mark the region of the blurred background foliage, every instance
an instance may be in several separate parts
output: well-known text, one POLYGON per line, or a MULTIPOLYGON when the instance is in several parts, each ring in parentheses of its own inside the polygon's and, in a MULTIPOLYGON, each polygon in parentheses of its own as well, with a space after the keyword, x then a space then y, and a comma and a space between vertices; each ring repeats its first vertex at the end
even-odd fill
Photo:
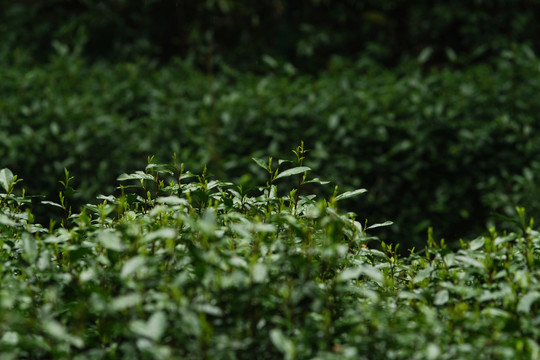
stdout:
MULTIPOLYGON (((166 163, 174 152, 191 169, 201 169, 206 163, 213 174, 223 179, 238 179, 247 186, 264 185, 265 178, 251 161, 251 156, 291 158, 290 150, 303 139, 311 150, 307 162, 320 177, 332 180, 344 189, 366 187, 369 195, 347 205, 361 218, 374 222, 393 220, 395 224, 377 234, 388 241, 405 243, 402 248, 423 244, 428 226, 435 226, 435 234, 453 241, 485 230, 494 214, 513 215, 515 205, 526 206, 533 216, 540 208, 538 200, 539 141, 540 86, 539 29, 540 0, 496 1, 371 1, 282 0, 240 1, 224 0, 180 1, 0 0, 0 156, 3 165, 23 177, 29 192, 56 199, 64 166, 75 176, 73 205, 91 202, 97 194, 111 192, 118 174, 142 168, 151 154, 166 163)), ((35 203, 37 213, 51 212, 35 203)))
POLYGON ((536 51, 540 45, 538 15, 540 11, 540 2, 536 0, 457 0, 452 2, 425 0, 343 0, 339 1, 321 0, 262 0, 258 1, 212 0, 191 1, 183 0, 150 0, 138 1, 116 0, 95 1, 89 0, 2 0, 0 18, 1 49, 4 54, 21 47, 37 60, 46 60, 51 52, 51 42, 56 41, 72 46, 83 46, 82 55, 90 59, 131 60, 135 57, 146 56, 166 61, 176 56, 191 57, 196 64, 206 69, 223 61, 237 68, 251 70, 265 70, 260 56, 266 54, 281 61, 289 62, 304 71, 315 71, 327 68, 329 59, 335 55, 351 58, 368 56, 386 65, 395 65, 404 60, 415 56, 425 49, 432 52, 431 61, 436 64, 445 63, 457 57, 469 61, 479 61, 499 52, 514 43, 524 43, 536 51))

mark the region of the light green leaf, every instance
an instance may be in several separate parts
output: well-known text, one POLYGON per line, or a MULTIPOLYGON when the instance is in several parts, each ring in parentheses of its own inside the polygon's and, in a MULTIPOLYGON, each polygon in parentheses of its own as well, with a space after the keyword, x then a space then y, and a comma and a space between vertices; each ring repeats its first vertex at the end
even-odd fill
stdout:
POLYGON ((80 338, 76 336, 69 334, 65 327, 60 323, 54 320, 47 320, 42 323, 43 328, 48 335, 58 340, 65 341, 78 348, 82 348, 84 345, 84 341, 80 338))
POLYGON ((522 313, 526 313, 530 312, 532 304, 539 299, 540 299, 540 292, 534 291, 526 294, 521 298, 519 302, 517 307, 517 311, 522 313))
POLYGON ((156 198, 156 202, 161 204, 170 205, 189 205, 189 203, 186 199, 180 198, 176 196, 168 196, 166 197, 160 197, 156 198))
POLYGON ((0 224, 8 226, 16 226, 17 223, 9 218, 9 217, 3 214, 0 214, 0 224))
POLYGON ((23 238, 22 236, 23 250, 25 255, 25 259, 30 263, 34 263, 38 254, 38 250, 35 238, 28 234, 24 234, 23 238))
POLYGON ((384 221, 386 222, 374 224, 366 228, 366 230, 372 229, 380 227, 389 226, 393 224, 393 222, 391 221, 384 221))
POLYGON ((44 204, 49 205, 63 209, 65 208, 61 205, 60 204, 49 201, 43 201, 40 203, 44 204))
POLYGON ((466 264, 479 269, 485 269, 484 264, 477 260, 468 256, 458 255, 460 256, 456 256, 456 260, 462 263, 462 264, 466 264))
POLYGON ((267 266, 261 263, 257 263, 253 266, 252 271, 253 282, 259 283, 263 282, 267 279, 268 269, 267 271, 267 266))
POLYGON ((135 320, 130 323, 130 330, 139 335, 141 335, 156 341, 160 340, 164 333, 167 325, 167 321, 165 313, 161 311, 158 311, 151 315, 147 322, 139 320, 135 320))
POLYGON ((119 252, 124 250, 124 245, 121 238, 119 234, 112 230, 108 229, 106 230, 102 230, 96 233, 97 238, 100 243, 107 249, 117 251, 119 252))
POLYGON ((366 264, 362 264, 352 268, 348 268, 341 272, 338 276, 338 280, 345 281, 358 278, 361 274, 371 279, 376 282, 381 283, 384 278, 382 273, 376 268, 370 265, 366 264))
POLYGON ((290 339, 285 336, 281 330, 277 329, 272 329, 270 332, 270 337, 272 342, 277 349, 281 352, 285 354, 285 359, 293 359, 295 354, 295 350, 294 343, 290 339))
POLYGON ((358 190, 349 191, 336 196, 335 200, 337 201, 349 198, 351 198, 364 193, 368 191, 365 189, 356 189, 358 190))
POLYGON ((14 176, 10 169, 6 168, 5 168, 1 170, 0 171, 0 184, 4 189, 7 192, 9 189, 10 184, 12 184, 14 176))
POLYGON ((120 296, 112 300, 110 304, 110 309, 114 311, 119 311, 127 309, 127 308, 135 306, 141 303, 142 299, 141 295, 137 293, 130 293, 132 294, 128 294, 120 296))
POLYGON ((135 256, 126 262, 122 268, 120 277, 123 279, 129 276, 138 270, 142 268, 145 264, 145 258, 141 256, 135 256))
POLYGON ((142 171, 136 171, 136 172, 132 174, 128 174, 124 173, 120 175, 117 179, 118 181, 135 180, 149 180, 153 181, 154 179, 155 178, 151 175, 147 174, 142 171))
POLYGON ((315 178, 304 182, 304 184, 315 183, 323 185, 329 184, 331 182, 329 181, 320 180, 319 178, 315 178))
POLYGON ((214 305, 208 304, 197 304, 199 305, 194 305, 194 309, 195 309, 199 312, 218 317, 223 315, 223 311, 218 307, 214 305))
POLYGON ((483 247, 485 242, 484 238, 482 237, 474 240, 469 243, 470 250, 477 250, 483 247))
POLYGON ((419 270, 413 280, 415 283, 420 282, 421 282, 427 278, 430 277, 433 270, 433 268, 429 267, 424 269, 419 270))
POLYGON ((299 166, 301 167, 297 167, 289 169, 288 169, 278 174, 275 178, 275 180, 282 178, 291 176, 303 173, 311 170, 311 168, 303 166, 299 166))
POLYGON ((167 227, 164 227, 152 232, 151 232, 144 236, 143 241, 144 243, 152 241, 156 239, 172 239, 176 238, 177 234, 175 229, 167 227))
POLYGON ((447 303, 449 299, 449 294, 448 290, 444 289, 439 291, 435 294, 434 305, 439 306, 443 305, 447 303))

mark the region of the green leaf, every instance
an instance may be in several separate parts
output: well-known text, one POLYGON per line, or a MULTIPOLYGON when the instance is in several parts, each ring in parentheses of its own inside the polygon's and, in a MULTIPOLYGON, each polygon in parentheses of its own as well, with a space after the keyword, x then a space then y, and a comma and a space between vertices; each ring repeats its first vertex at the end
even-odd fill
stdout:
POLYGON ((189 205, 189 203, 186 199, 177 197, 178 196, 168 196, 164 197, 159 197, 154 200, 158 203, 168 205, 185 205, 185 206, 189 205))
POLYGON ((389 226, 393 224, 393 222, 391 221, 384 221, 386 222, 374 224, 366 228, 366 230, 367 230, 380 227, 389 226))
POLYGON ((467 256, 459 255, 455 257, 455 259, 463 264, 466 264, 479 269, 485 270, 484 264, 481 262, 473 258, 467 256))
POLYGON ((80 338, 76 336, 70 335, 64 326, 60 323, 54 320, 47 320, 42 323, 43 328, 48 335, 61 341, 65 341, 78 348, 82 348, 84 345, 84 341, 80 338))
POLYGON ((304 184, 315 183, 323 185, 329 184, 331 182, 329 181, 320 180, 319 178, 315 178, 304 182, 304 184))
POLYGON ((0 171, 0 184, 4 189, 6 192, 10 189, 9 188, 13 181, 14 176, 10 169, 5 168, 1 170, 0 171))
POLYGON ((539 299, 540 299, 540 292, 534 291, 526 294, 521 298, 519 302, 517 307, 517 311, 523 313, 528 313, 531 311, 531 307, 533 303, 539 299))
POLYGON ((483 247, 485 242, 484 238, 482 237, 480 238, 478 238, 470 242, 469 247, 470 245, 470 250, 472 250, 474 251, 479 249, 483 247))
POLYGON ((434 305, 439 306, 443 305, 447 303, 449 299, 449 294, 448 290, 444 289, 439 291, 435 294, 434 305))
POLYGON ((255 263, 252 269, 252 273, 253 281, 257 283, 261 283, 264 282, 267 278, 267 272, 268 274, 267 266, 261 263, 255 263))
POLYGON ((38 254, 38 250, 35 238, 30 235, 25 233, 23 237, 22 238, 23 246, 23 250, 25 255, 25 259, 30 263, 34 263, 38 254))
POLYGON ((145 264, 145 258, 141 256, 135 256, 126 262, 122 268, 120 276, 123 279, 129 276, 142 268, 145 264))
POLYGON ((43 201, 40 203, 44 204, 49 205, 63 209, 65 208, 61 205, 50 201, 43 201))
POLYGON ((275 178, 275 180, 282 178, 291 176, 306 172, 312 170, 308 167, 304 166, 299 166, 301 167, 297 167, 289 169, 288 169, 278 174, 275 178))
POLYGON ((349 191, 336 196, 335 200, 337 201, 345 199, 354 197, 364 193, 368 191, 365 189, 356 189, 358 190, 349 191))
POLYGON ((136 171, 136 172, 132 174, 128 174, 124 173, 120 175, 117 179, 118 181, 135 180, 149 180, 153 181, 155 179, 152 175, 144 173, 143 171, 136 171))
POLYGON ((121 311, 134 306, 138 305, 142 302, 142 298, 140 294, 136 293, 131 293, 125 295, 119 296, 113 299, 110 303, 110 309, 113 311, 121 311))
POLYGON ((158 311, 151 315, 147 322, 139 320, 132 321, 130 324, 130 330, 139 335, 141 335, 156 341, 160 340, 164 333, 166 329, 167 323, 167 319, 165 313, 161 311, 158 311))
POLYGON ((256 158, 252 158, 252 159, 255 163, 266 171, 268 172, 269 171, 268 169, 268 165, 266 164, 261 160, 256 158))
POLYGON ((96 232, 96 236, 99 242, 107 249, 120 252, 124 250, 125 247, 119 234, 113 230, 107 229, 96 232))
POLYGON ((294 358, 295 353, 295 349, 294 344, 290 339, 285 336, 281 330, 277 329, 272 329, 270 332, 270 337, 272 342, 277 349, 281 352, 285 354, 285 359, 290 359, 294 358))
POLYGON ((16 226, 17 224, 16 222, 12 220, 7 216, 3 214, 0 214, 0 224, 8 226, 16 226))
POLYGON ((383 274, 376 268, 370 265, 366 264, 362 264, 352 268, 348 268, 341 272, 338 276, 338 280, 342 281, 346 281, 358 278, 361 274, 369 278, 378 283, 382 283, 384 279, 383 274))

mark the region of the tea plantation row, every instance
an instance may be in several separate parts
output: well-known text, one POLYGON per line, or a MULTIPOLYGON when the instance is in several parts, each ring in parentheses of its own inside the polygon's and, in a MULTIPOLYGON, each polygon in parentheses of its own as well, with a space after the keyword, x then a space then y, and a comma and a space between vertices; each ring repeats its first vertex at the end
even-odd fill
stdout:
MULTIPOLYGON (((540 110, 537 95, 540 91, 540 61, 528 47, 519 47, 502 53, 488 62, 463 69, 451 68, 424 70, 416 63, 404 64, 391 72, 365 59, 356 63, 335 57, 328 70, 316 77, 297 75, 292 67, 282 67, 268 60, 268 75, 261 77, 223 67, 218 75, 202 74, 180 60, 163 67, 146 60, 114 64, 105 63, 89 64, 61 44, 57 44, 57 54, 49 63, 36 67, 27 59, 13 54, 11 63, 0 65, 0 154, 3 165, 23 177, 33 194, 48 194, 49 201, 57 197, 58 180, 66 166, 76 178, 77 198, 72 200, 74 207, 90 201, 101 192, 112 193, 114 180, 118 174, 143 167, 149 155, 166 162, 175 151, 190 168, 200 171, 207 163, 209 172, 223 179, 237 181, 249 187, 263 180, 254 173, 250 157, 266 154, 283 157, 289 154, 289 144, 304 140, 309 148, 312 166, 317 175, 340 183, 347 190, 363 186, 370 190, 364 200, 347 203, 355 212, 375 222, 392 219, 397 225, 379 234, 386 239, 399 237, 404 244, 422 246, 428 226, 435 225, 435 234, 451 241, 483 231, 493 212, 511 216, 515 205, 526 206, 533 214, 538 210, 539 126, 536 117, 540 110)), ((48 222, 50 209, 43 209, 34 198, 35 212, 41 222, 48 222)))
POLYGON ((30 200, 18 178, 8 169, 0 170, 0 319, 0 351, 3 359, 120 359, 457 359, 539 359, 540 237, 519 207, 520 233, 497 233, 494 229, 486 236, 462 244, 459 250, 451 250, 430 236, 424 251, 401 257, 395 248, 367 234, 379 224, 364 223, 364 217, 342 211, 338 205, 354 197, 365 201, 363 188, 343 193, 337 189, 325 200, 312 195, 311 188, 326 186, 324 181, 311 179, 311 169, 304 164, 305 149, 297 147, 297 162, 255 159, 255 166, 268 182, 249 196, 234 184, 187 172, 180 164, 160 165, 150 162, 144 171, 120 175, 120 194, 100 196, 100 202, 87 205, 83 211, 71 213, 69 202, 72 182, 78 182, 66 170, 59 201, 45 205, 63 210, 62 226, 48 229, 34 222, 28 207, 30 200), (285 186, 290 179, 296 186, 285 186))

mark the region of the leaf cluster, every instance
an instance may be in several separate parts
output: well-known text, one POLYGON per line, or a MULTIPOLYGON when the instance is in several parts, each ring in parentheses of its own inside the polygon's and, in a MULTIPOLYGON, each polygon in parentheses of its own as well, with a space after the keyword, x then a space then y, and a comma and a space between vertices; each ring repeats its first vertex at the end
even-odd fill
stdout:
MULTIPOLYGON (((119 175, 120 195, 101 196, 98 204, 88 204, 81 212, 70 214, 61 227, 47 229, 33 223, 26 194, 13 189, 18 179, 7 169, 0 171, 0 181, 4 192, 0 220, 0 352, 4 358, 102 358, 275 359, 494 359, 539 358, 538 303, 540 296, 540 234, 532 229, 532 220, 528 222, 523 209, 519 209, 522 229, 520 233, 491 233, 452 250, 430 235, 425 250, 402 257, 397 248, 365 233, 370 228, 357 221, 354 213, 342 213, 337 204, 366 191, 361 189, 339 194, 337 190, 326 200, 306 192, 309 169, 303 163, 303 144, 296 149, 297 162, 255 160, 268 174, 267 185, 249 190, 210 177, 205 170, 198 175, 184 170, 183 164, 155 164, 151 158, 145 170, 119 175), (298 185, 288 191, 285 179, 298 177, 298 185)), ((71 177, 66 170, 65 186, 71 177)))
MULTIPOLYGON (((359 214, 369 214, 371 222, 393 219, 397 225, 379 233, 386 240, 399 235, 410 246, 423 246, 428 227, 434 225, 435 234, 456 242, 461 237, 471 237, 484 230, 494 211, 512 217, 515 205, 525 206, 533 213, 538 212, 536 171, 538 167, 539 132, 536 116, 540 111, 536 95, 540 91, 539 60, 529 47, 516 47, 487 62, 466 68, 425 70, 412 63, 389 71, 365 59, 355 63, 336 60, 318 77, 289 74, 280 70, 260 76, 224 68, 223 73, 210 78, 179 59, 164 68, 149 60, 112 64, 105 63, 89 64, 74 52, 59 53, 41 68, 20 64, 0 66, 0 156, 4 164, 25 179, 28 188, 54 202, 62 189, 57 180, 67 167, 75 177, 73 185, 79 189, 70 200, 75 211, 101 193, 114 193, 113 183, 118 173, 131 173, 145 166, 149 154, 163 160, 175 151, 190 169, 200 172, 205 163, 218 178, 252 186, 267 181, 251 160, 269 153, 284 158, 291 144, 304 139, 312 148, 310 155, 314 176, 339 182, 346 191, 362 187, 371 189, 363 201, 351 201, 347 204, 359 214)), ((48 221, 50 209, 42 209, 35 203, 34 213, 42 223, 48 221)), ((66 217, 59 209, 58 217, 66 217)))

